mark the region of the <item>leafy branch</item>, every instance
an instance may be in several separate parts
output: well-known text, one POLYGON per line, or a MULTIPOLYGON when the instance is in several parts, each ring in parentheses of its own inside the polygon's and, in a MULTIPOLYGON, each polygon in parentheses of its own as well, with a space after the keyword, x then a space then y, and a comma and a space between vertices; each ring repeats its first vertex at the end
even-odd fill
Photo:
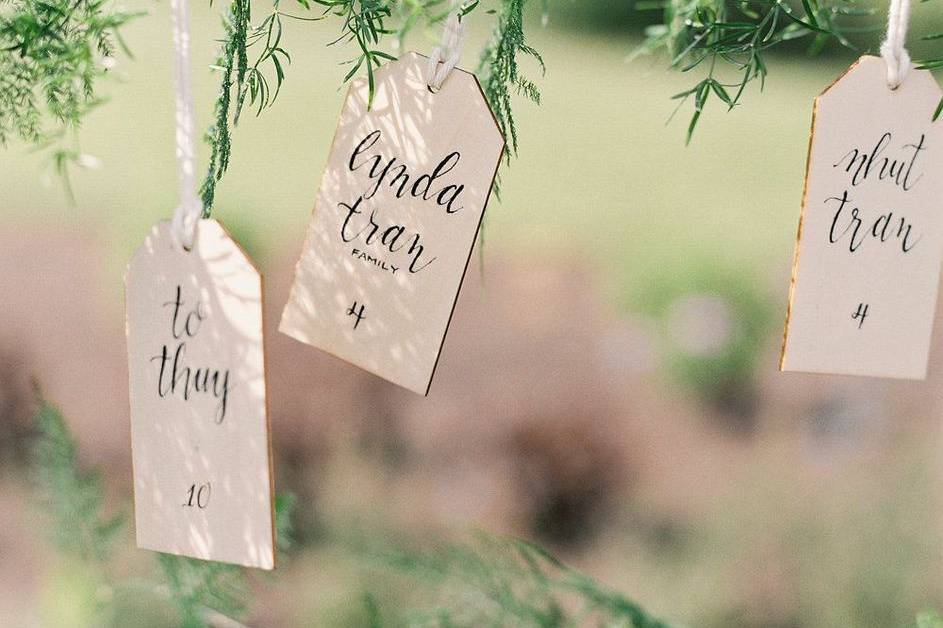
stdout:
POLYGON ((394 2, 390 0, 311 0, 326 7, 327 11, 342 19, 342 35, 328 44, 333 45, 341 42, 356 43, 358 55, 346 63, 352 66, 344 78, 344 82, 348 81, 364 67, 368 80, 368 106, 372 105, 375 89, 375 81, 374 70, 380 66, 384 60, 396 60, 393 56, 378 49, 382 36, 392 33, 385 27, 385 21, 392 15, 394 2))
POLYGON ((319 5, 324 9, 319 16, 307 17, 284 13, 279 10, 279 0, 274 0, 272 12, 256 27, 251 26, 250 0, 232 0, 228 13, 223 22, 224 38, 215 68, 221 72, 221 86, 214 108, 214 121, 205 138, 211 149, 210 161, 200 192, 205 216, 209 216, 214 204, 216 186, 228 169, 232 146, 232 126, 237 125, 245 103, 255 105, 257 115, 275 102, 285 78, 285 66, 291 62, 291 57, 282 45, 282 17, 314 22, 332 16, 342 18, 342 35, 331 44, 343 41, 357 42, 359 56, 351 60, 352 68, 344 79, 349 79, 365 66, 370 84, 371 100, 374 87, 374 69, 393 56, 376 49, 381 36, 389 32, 384 25, 384 20, 390 17, 394 0, 298 0, 300 6, 307 10, 319 5), (260 44, 262 49, 253 65, 249 65, 249 49, 260 44), (274 72, 274 87, 261 69, 269 63, 274 72))
POLYGON ((545 64, 540 54, 526 42, 524 31, 524 11, 526 0, 505 0, 502 4, 493 36, 481 55, 477 71, 482 79, 484 92, 503 134, 508 141, 504 151, 507 164, 512 155, 516 155, 519 147, 517 127, 512 108, 512 93, 520 94, 535 103, 540 105, 540 93, 536 85, 522 74, 519 67, 520 56, 529 56, 536 60, 541 72, 545 73, 545 64))
MULTIPOLYGON (((444 0, 298 0, 300 7, 306 10, 322 9, 320 13, 312 17, 289 15, 280 11, 276 0, 272 12, 256 27, 252 27, 249 0, 232 0, 223 24, 224 38, 215 67, 221 74, 221 85, 214 109, 214 121, 205 138, 211 149, 209 166, 200 191, 205 215, 210 215, 215 199, 216 187, 228 168, 232 151, 232 134, 245 104, 255 105, 257 115, 274 103, 285 78, 285 67, 292 60, 282 44, 281 18, 285 17, 310 21, 329 19, 339 19, 342 33, 327 45, 347 44, 354 48, 355 54, 345 63, 349 68, 342 79, 344 83, 361 74, 366 74, 371 104, 375 93, 375 70, 395 57, 381 48, 383 37, 394 36, 399 43, 419 24, 436 25, 448 15, 451 6, 444 0), (261 49, 254 64, 249 65, 249 52, 254 46, 261 49), (269 67, 275 76, 267 78, 262 67, 269 67)), ((478 67, 485 93, 502 131, 510 139, 505 155, 508 161, 518 148, 518 133, 512 110, 512 94, 519 94, 539 104, 540 95, 536 85, 521 74, 518 65, 520 56, 532 56, 543 72, 545 66, 540 56, 524 39, 524 8, 527 0, 499 0, 500 8, 496 11, 497 21, 493 36, 482 52, 478 67)), ((461 5, 464 16, 479 6, 477 0, 461 5)))
MULTIPOLYGON (((0 0, 0 85, 0 146, 15 138, 39 147, 58 144, 51 161, 68 188, 68 167, 86 160, 78 148, 75 133, 87 113, 101 102, 94 88, 114 62, 116 47, 130 54, 120 37, 120 28, 139 14, 110 10, 108 0, 0 0)), ((339 19, 341 34, 327 45, 346 44, 355 47, 343 83, 360 74, 366 74, 371 103, 375 92, 375 69, 396 58, 380 45, 384 37, 394 35, 398 44, 421 23, 430 26, 440 23, 453 7, 448 0, 296 0, 303 15, 282 11, 276 0, 261 21, 253 23, 251 0, 230 0, 222 21, 223 35, 214 68, 220 75, 220 86, 213 110, 213 120, 204 138, 210 147, 210 157, 200 191, 205 217, 213 210, 217 186, 229 167, 232 155, 233 131, 246 107, 259 115, 276 102, 292 59, 283 43, 284 19, 307 21, 339 19)), ((521 55, 535 58, 542 72, 545 68, 539 54, 524 40, 524 0, 492 0, 500 6, 487 12, 498 16, 495 31, 481 55, 478 67, 486 96, 509 143, 505 155, 508 161, 518 148, 518 133, 512 110, 512 93, 540 103, 536 85, 522 75, 517 65, 521 55)), ((479 0, 468 0, 460 7, 465 16, 479 6, 479 0)))
MULTIPOLYGON (((230 120, 234 82, 237 92, 236 100, 237 106, 245 101, 241 94, 248 69, 248 49, 250 16, 250 0, 232 0, 228 13, 223 18, 224 38, 215 67, 222 74, 220 90, 214 106, 214 121, 204 138, 211 148, 210 160, 200 192, 204 210, 204 217, 208 217, 214 202, 216 184, 227 170, 231 155, 231 141, 230 120)), ((236 119, 239 113, 237 108, 236 119)))
POLYGON ((832 41, 849 48, 855 48, 848 38, 851 33, 873 30, 871 25, 849 27, 844 22, 873 15, 875 9, 855 6, 851 0, 828 3, 817 0, 801 0, 801 10, 794 9, 783 0, 740 0, 736 2, 721 0, 647 0, 636 5, 640 10, 663 10, 663 22, 646 29, 646 39, 636 54, 665 50, 670 57, 670 66, 683 72, 700 72, 702 77, 690 88, 672 97, 679 101, 678 108, 693 99, 693 110, 687 129, 687 142, 691 139, 706 105, 713 96, 730 110, 740 104, 749 83, 758 80, 762 90, 767 74, 766 55, 771 48, 795 40, 808 39, 808 54, 817 54, 832 41), (727 82, 721 77, 732 71, 737 78, 727 82))
POLYGON ((102 101, 95 91, 96 84, 114 63, 118 47, 128 54, 119 30, 139 14, 111 9, 107 0, 0 0, 0 146, 6 146, 12 138, 40 147, 55 146, 52 162, 68 187, 68 166, 83 162, 76 143, 75 134, 85 116, 102 101))

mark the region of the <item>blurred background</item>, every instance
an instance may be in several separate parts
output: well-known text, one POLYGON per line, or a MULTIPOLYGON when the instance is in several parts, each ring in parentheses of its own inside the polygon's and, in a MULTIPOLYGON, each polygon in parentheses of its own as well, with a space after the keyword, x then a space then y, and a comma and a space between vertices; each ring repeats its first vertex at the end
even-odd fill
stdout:
MULTIPOLYGON (((521 154, 505 172, 501 200, 488 207, 481 270, 468 273, 429 398, 415 396, 275 332, 341 104, 346 47, 324 47, 337 34, 337 23, 288 23, 284 42, 294 58, 277 104, 259 118, 244 116, 235 134, 232 165, 219 190, 215 215, 230 227, 266 273, 270 395, 277 490, 296 494, 296 546, 273 578, 254 577, 247 623, 253 626, 365 626, 364 592, 393 607, 414 593, 364 566, 341 532, 354 528, 409 541, 462 537, 475 530, 530 539, 660 617, 697 628, 909 627, 920 610, 943 605, 943 452, 940 421, 943 398, 943 325, 937 322, 928 381, 908 382, 778 373, 777 366, 806 157, 812 99, 854 59, 854 52, 835 50, 810 58, 801 43, 772 55, 765 92, 751 85, 744 105, 729 113, 714 101, 686 148, 687 108, 670 123, 674 95, 690 87, 696 78, 666 70, 666 58, 629 58, 640 42, 646 19, 625 2, 552 0, 545 26, 536 6, 527 33, 547 62, 546 76, 526 60, 523 68, 544 92, 540 107, 518 98, 521 154)), ((100 160, 100 168, 75 172, 73 205, 40 154, 13 145, 0 157, 0 626, 94 626, 80 600, 88 577, 56 553, 25 462, 33 412, 32 377, 61 409, 78 442, 81 464, 103 470, 110 510, 129 510, 132 490, 123 314, 123 266, 154 221, 169 217, 176 202, 169 19, 166 3, 131 3, 150 13, 124 30, 133 58, 122 57, 103 90, 110 100, 90 116, 81 134, 82 151, 100 160)), ((218 6, 191 5, 199 127, 208 126, 218 78, 208 71, 220 32, 218 6)), ((133 548, 133 525, 119 539, 120 570, 146 573, 152 558, 133 548)), ((142 602, 130 605, 116 625, 167 625, 168 619, 142 602)), ((464 65, 472 66, 494 18, 474 12, 464 65)), ((939 5, 916 6, 913 39, 943 24, 939 5)), ((409 42, 419 51, 429 51, 437 34, 417 32, 409 42)), ((878 32, 856 40, 873 50, 878 32)))

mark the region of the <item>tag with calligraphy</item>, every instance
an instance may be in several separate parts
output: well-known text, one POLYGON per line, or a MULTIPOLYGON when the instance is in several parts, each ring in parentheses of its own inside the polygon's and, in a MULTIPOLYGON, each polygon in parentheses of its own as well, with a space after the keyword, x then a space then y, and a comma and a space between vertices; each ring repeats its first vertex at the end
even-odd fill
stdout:
POLYGON ((173 236, 169 221, 156 224, 129 264, 126 277, 127 328, 137 543, 141 548, 266 569, 274 568, 272 479, 269 428, 267 422, 261 276, 244 253, 216 220, 200 220, 192 249, 186 252, 173 236))
POLYGON ((864 56, 815 100, 805 188, 782 355, 782 370, 920 379, 925 377, 943 249, 943 124, 931 121, 942 92, 929 71, 911 70, 897 89, 888 88, 884 59, 864 56))
POLYGON ((375 100, 368 106, 369 90, 366 79, 353 82, 348 92, 317 198, 279 331, 324 350, 417 393, 427 395, 505 143, 474 74, 456 68, 438 91, 427 87, 427 58, 411 52, 377 70, 375 100))

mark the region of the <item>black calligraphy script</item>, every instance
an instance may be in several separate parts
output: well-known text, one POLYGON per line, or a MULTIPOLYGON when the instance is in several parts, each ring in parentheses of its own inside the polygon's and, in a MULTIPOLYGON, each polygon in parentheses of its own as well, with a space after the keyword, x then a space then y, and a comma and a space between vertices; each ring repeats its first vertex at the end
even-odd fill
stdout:
MULTIPOLYGON (((396 199, 416 200, 432 204, 449 216, 462 211, 461 198, 466 185, 458 183, 447 183, 448 176, 461 162, 461 154, 455 150, 441 158, 431 172, 415 173, 400 157, 385 155, 375 148, 382 136, 381 130, 374 130, 363 137, 351 153, 347 165, 349 172, 360 172, 367 175, 367 186, 357 198, 338 204, 343 217, 339 234, 346 244, 359 240, 365 245, 378 248, 394 256, 387 267, 383 260, 373 259, 372 264, 394 273, 402 267, 412 274, 418 273, 429 267, 438 258, 426 252, 426 244, 421 233, 403 224, 391 223, 382 219, 382 208, 371 203, 381 190, 390 190, 396 199), (404 256, 406 261, 398 261, 398 256, 404 256)), ((352 255, 368 261, 366 255, 360 256, 357 252, 352 255)))
POLYGON ((187 343, 198 335, 207 316, 202 302, 198 300, 189 304, 183 298, 181 285, 177 285, 174 298, 161 306, 170 309, 170 330, 173 341, 162 345, 160 353, 149 359, 153 362, 159 362, 159 373, 157 379, 157 392, 160 397, 179 395, 185 401, 189 401, 196 395, 210 395, 218 401, 213 419, 216 424, 221 424, 225 419, 229 394, 231 390, 229 369, 216 369, 209 367, 192 367, 186 363, 187 343))
POLYGON ((844 190, 839 194, 826 198, 824 203, 835 210, 828 235, 831 245, 846 239, 849 252, 856 253, 868 240, 883 243, 896 240, 904 254, 909 253, 917 244, 921 238, 915 231, 910 218, 893 208, 884 207, 872 208, 862 208, 855 199, 857 195, 854 190, 869 183, 876 185, 891 185, 903 194, 910 192, 924 176, 914 168, 922 151, 926 150, 924 133, 915 141, 907 143, 895 143, 892 132, 884 132, 871 149, 852 148, 832 168, 842 168, 849 176, 844 190), (891 150, 898 151, 888 155, 891 150))

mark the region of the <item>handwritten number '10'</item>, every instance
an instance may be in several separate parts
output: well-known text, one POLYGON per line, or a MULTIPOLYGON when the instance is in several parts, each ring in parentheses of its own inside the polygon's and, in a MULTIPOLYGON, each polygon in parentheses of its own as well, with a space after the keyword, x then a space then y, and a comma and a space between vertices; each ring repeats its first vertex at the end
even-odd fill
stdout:
POLYGON ((211 493, 211 487, 209 482, 198 486, 196 484, 192 484, 188 491, 188 498, 186 503, 182 504, 183 507, 191 507, 196 506, 200 509, 204 509, 208 504, 211 493))

